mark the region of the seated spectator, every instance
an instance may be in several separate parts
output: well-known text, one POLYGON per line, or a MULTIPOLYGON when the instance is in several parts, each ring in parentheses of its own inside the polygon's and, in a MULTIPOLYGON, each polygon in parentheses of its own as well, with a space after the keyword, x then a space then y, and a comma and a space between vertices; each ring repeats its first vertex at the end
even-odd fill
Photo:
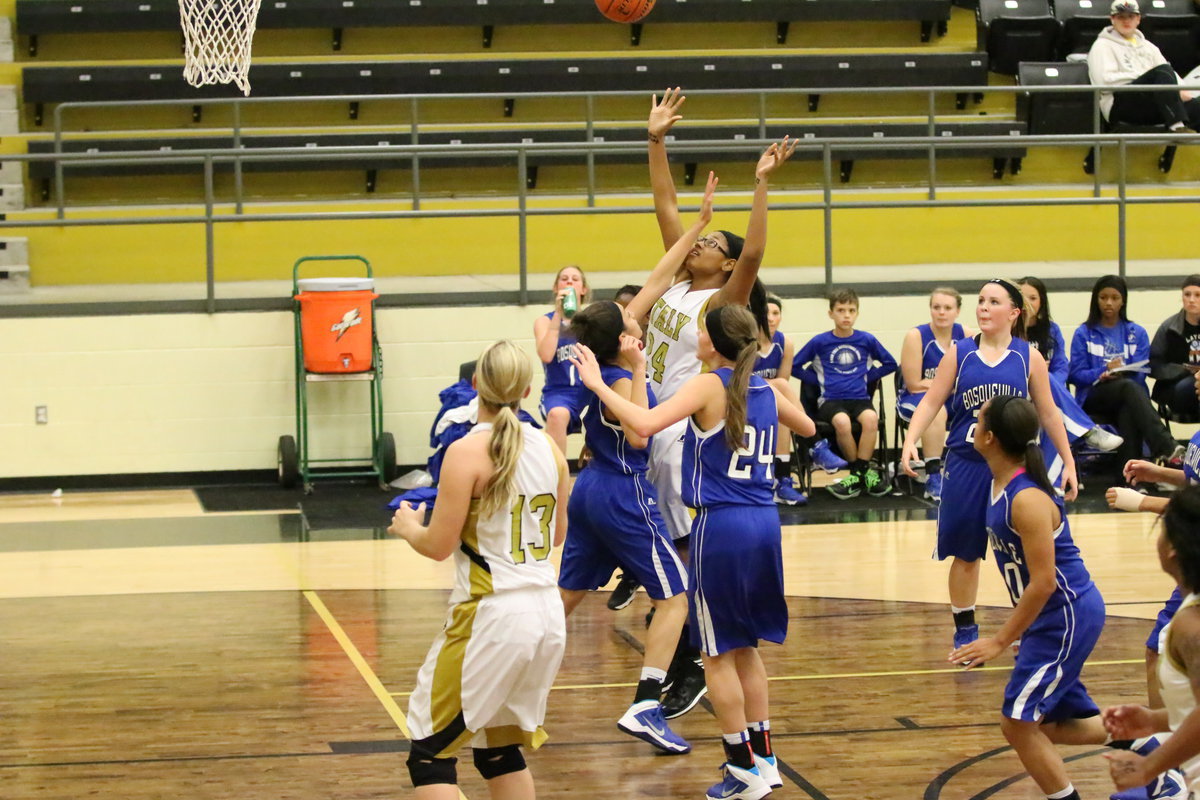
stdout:
POLYGON ((1084 410, 1094 417, 1101 415, 1112 419, 1124 441, 1118 451, 1120 465, 1142 457, 1144 444, 1149 448, 1151 456, 1180 466, 1184 448, 1176 443, 1166 425, 1155 411, 1146 388, 1144 367, 1149 355, 1149 338, 1144 328, 1128 319, 1126 307, 1127 289, 1125 280, 1113 274, 1099 279, 1093 287, 1088 318, 1076 331, 1073 337, 1068 377, 1084 410))
MULTIPOLYGON (((1181 81, 1159 49, 1138 30, 1141 14, 1137 0, 1114 0, 1110 8, 1111 24, 1098 35, 1087 56, 1090 80, 1093 85, 1105 86, 1146 85, 1178 85, 1181 81)), ((1185 91, 1110 92, 1101 92, 1099 101, 1101 113, 1111 123, 1121 122, 1138 125, 1163 125, 1173 131, 1200 130, 1200 101, 1185 91)))
POLYGON ((1152 397, 1177 414, 1194 415, 1200 412, 1195 386, 1196 375, 1200 368, 1200 274, 1192 274, 1185 279, 1182 286, 1182 309, 1160 325, 1151 344, 1150 357, 1151 376, 1156 380, 1152 397))
POLYGON ((848 499, 859 496, 864 490, 869 494, 879 496, 890 493, 890 483, 872 463, 878 430, 878 415, 873 405, 868 387, 872 382, 897 370, 896 361, 875 337, 854 327, 859 313, 859 298, 853 290, 845 289, 829 295, 829 315, 835 324, 833 330, 813 337, 800 349, 793 362, 793 373, 803 381, 817 383, 820 387, 818 418, 833 426, 842 456, 850 461, 851 475, 826 488, 838 499, 848 499), (856 443, 851 431, 854 420, 860 424, 860 435, 856 443))
MULTIPOLYGON (((940 287, 933 290, 929 300, 930 321, 909 330, 903 342, 900 363, 901 384, 897 399, 897 414, 906 421, 911 421, 912 414, 929 388, 943 357, 953 342, 974 334, 957 322, 962 302, 961 294, 951 287, 940 287)), ((946 409, 942 406, 921 438, 921 446, 926 475, 925 497, 935 502, 941 502, 941 460, 947 436, 946 409)))

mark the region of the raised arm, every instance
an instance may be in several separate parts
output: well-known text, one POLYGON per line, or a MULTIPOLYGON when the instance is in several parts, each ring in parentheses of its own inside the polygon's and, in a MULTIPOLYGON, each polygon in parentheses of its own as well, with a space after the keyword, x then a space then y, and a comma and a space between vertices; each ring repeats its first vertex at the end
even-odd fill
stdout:
POLYGON ((459 545, 476 483, 481 477, 481 471, 487 457, 468 436, 451 444, 446 452, 442 468, 443 472, 438 487, 438 499, 428 526, 423 525, 426 505, 412 506, 403 502, 396 511, 389 532, 406 540, 415 551, 434 560, 441 561, 450 556, 459 545))
POLYGON ((791 377, 792 371, 792 364, 794 357, 794 342, 790 336, 785 335, 781 361, 776 377, 787 384, 791 377))
POLYGON ((648 146, 649 168, 656 216, 662 237, 664 249, 668 249, 680 238, 684 230, 678 209, 678 203, 673 179, 671 175, 665 142, 667 134, 674 124, 683 118, 679 112, 686 98, 679 88, 665 90, 661 101, 654 94, 648 122, 648 146))
MULTIPOLYGON (((620 358, 622 365, 629 369, 632 377, 628 379, 622 378, 613 383, 610 388, 623 398, 642 408, 649 408, 649 404, 645 358, 640 341, 628 335, 622 334, 620 338, 620 358)), ((622 422, 604 405, 603 412, 606 419, 615 421, 622 425, 622 429, 629 444, 636 449, 644 449, 649 443, 648 437, 639 435, 632 427, 622 422)))
POLYGON ((562 322, 564 318, 561 305, 564 293, 568 290, 563 289, 556 297, 555 308, 552 316, 539 315, 534 322, 535 345, 539 359, 545 364, 549 364, 554 360, 558 344, 562 322))
POLYGON ((788 398, 775 386, 768 381, 775 395, 778 417, 781 424, 792 431, 803 437, 810 437, 816 435, 816 425, 799 404, 794 403, 788 398))
POLYGON ((708 308, 712 309, 727 305, 746 305, 763 259, 767 240, 768 182, 773 173, 790 158, 797 143, 786 137, 782 141, 771 144, 760 158, 755 171, 755 186, 750 216, 742 251, 726 283, 709 301, 708 308))
POLYGON ((900 362, 900 369, 904 382, 906 391, 914 394, 927 390, 930 382, 923 378, 922 363, 921 340, 920 331, 916 328, 912 328, 907 332, 903 341, 900 362))
POLYGON ((700 212, 692 227, 685 231, 669 248, 649 275, 640 291, 628 305, 627 310, 634 319, 640 320, 647 314, 662 295, 672 284, 675 275, 702 232, 711 221, 714 195, 719 182, 714 173, 710 172, 701 206, 700 212))
POLYGON ((1029 387, 1032 401, 1037 409, 1042 428, 1050 438, 1063 461, 1062 485, 1066 500, 1074 500, 1078 491, 1078 483, 1073 455, 1063 421, 1063 414, 1054 402, 1049 380, 1047 364, 1041 354, 1031 348, 1029 352, 1030 362, 1029 387))

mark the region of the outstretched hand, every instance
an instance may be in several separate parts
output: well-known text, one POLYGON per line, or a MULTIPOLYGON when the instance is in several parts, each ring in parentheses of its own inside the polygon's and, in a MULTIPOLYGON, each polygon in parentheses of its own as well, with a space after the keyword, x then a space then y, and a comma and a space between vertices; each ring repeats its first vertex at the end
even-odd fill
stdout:
POLYGON ((962 666, 967 669, 977 668, 999 656, 1005 648, 996 638, 980 638, 954 650, 949 654, 948 659, 951 663, 962 666))
POLYGON ((621 334, 619 341, 619 356, 631 369, 636 368, 645 364, 645 355, 643 351, 644 345, 641 340, 627 334, 621 334))
POLYGON ((702 199, 698 220, 701 225, 701 230, 711 222, 713 215, 713 205, 716 188, 719 184, 719 180, 714 172, 710 171, 708 177, 704 195, 702 199))
POLYGON ((426 504, 415 505, 403 501, 395 510, 392 522, 388 529, 388 533, 408 540, 414 531, 422 528, 426 512, 426 504))
POLYGON ((673 89, 669 88, 664 92, 661 102, 656 94, 652 96, 652 105, 648 122, 648 134, 655 140, 661 139, 673 126, 677 122, 683 118, 679 111, 686 99, 679 86, 673 89))
POLYGON ((785 136, 783 140, 771 144, 762 155, 756 167, 755 176, 760 179, 767 177, 792 156, 797 144, 797 140, 792 140, 789 136, 785 136))
POLYGON ((576 368, 578 374, 585 386, 594 391, 603 384, 599 364, 593 352, 585 345, 577 343, 573 347, 573 354, 569 360, 576 368))

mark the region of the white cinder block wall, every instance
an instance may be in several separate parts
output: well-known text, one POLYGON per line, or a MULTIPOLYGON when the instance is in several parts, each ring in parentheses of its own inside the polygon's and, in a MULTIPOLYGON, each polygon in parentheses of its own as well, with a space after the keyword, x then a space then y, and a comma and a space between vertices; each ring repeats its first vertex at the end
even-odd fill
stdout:
MULTIPOLYGON (((277 437, 295 430, 292 317, 288 311, 207 315, 152 315, 0 320, 0 478, 255 469, 274 468, 277 437), (34 408, 47 405, 49 424, 35 425, 34 408)), ((437 392, 456 380, 459 363, 473 359, 492 340, 512 337, 533 355, 532 324, 541 306, 525 307, 451 307, 427 309, 380 309, 377 324, 383 346, 385 429, 395 434, 400 464, 421 464, 429 457, 428 432, 438 405, 437 392)), ((310 425, 315 457, 352 457, 369 455, 369 408, 365 383, 310 385, 310 425)), ((859 326, 875 334, 897 357, 906 329, 928 320, 926 296, 867 297, 863 298, 859 326)), ((829 327, 824 299, 785 300, 783 329, 800 345, 810 336, 829 327)), ((1179 291, 1133 291, 1130 316, 1153 333, 1160 321, 1179 308, 1179 291)), ((1069 343, 1074 327, 1087 316, 1088 293, 1058 293, 1051 297, 1052 309, 1069 343)), ((974 295, 966 294, 962 322, 973 325, 974 295)), ((536 413, 541 370, 536 370, 535 387, 525 407, 536 413)))

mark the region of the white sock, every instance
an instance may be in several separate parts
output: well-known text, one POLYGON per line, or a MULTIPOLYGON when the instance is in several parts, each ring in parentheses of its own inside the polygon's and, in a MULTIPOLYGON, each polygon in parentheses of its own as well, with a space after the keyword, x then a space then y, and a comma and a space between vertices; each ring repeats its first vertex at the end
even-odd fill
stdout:
POLYGON ((1064 798, 1068 797, 1075 792, 1073 785, 1069 783, 1067 787, 1057 792, 1045 795, 1050 800, 1061 800, 1064 798))
POLYGON ((971 612, 975 611, 976 607, 974 605, 967 607, 960 608, 953 605, 951 607, 952 614, 956 614, 971 611, 971 612))
POLYGON ((653 679, 660 683, 665 683, 665 679, 667 674, 665 670, 651 667, 643 667, 640 676, 640 680, 653 679))

